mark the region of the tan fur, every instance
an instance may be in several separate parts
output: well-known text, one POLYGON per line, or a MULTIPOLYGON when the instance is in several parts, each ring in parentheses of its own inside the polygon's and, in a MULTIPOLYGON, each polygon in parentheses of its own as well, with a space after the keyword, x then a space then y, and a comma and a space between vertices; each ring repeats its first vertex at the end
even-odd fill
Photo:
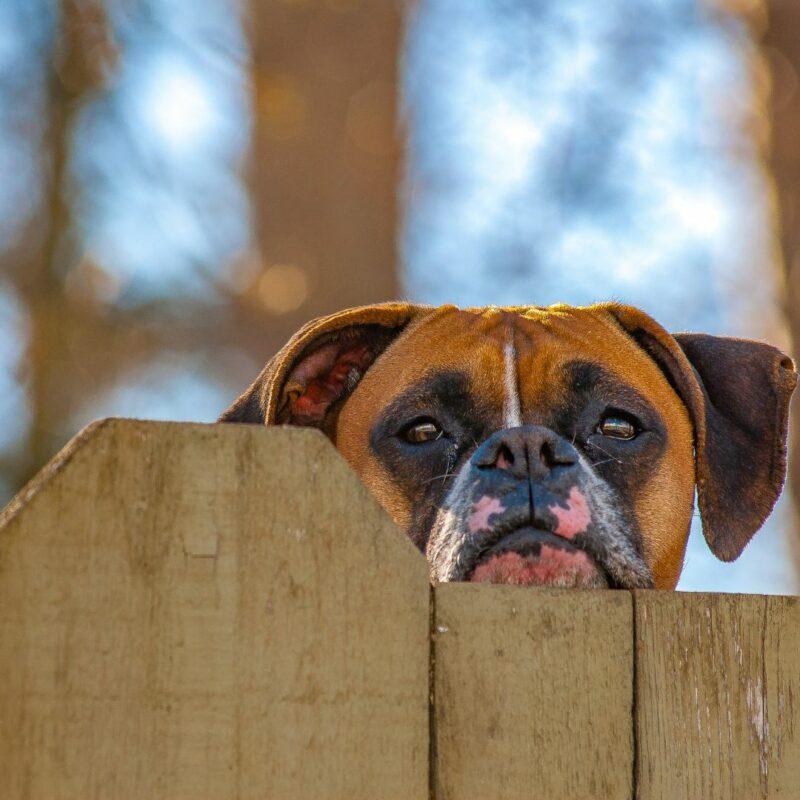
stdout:
POLYGON ((558 400, 554 393, 562 365, 577 358, 595 362, 624 379, 650 399, 665 418, 669 435, 668 450, 638 501, 635 512, 643 534, 647 560, 652 568, 657 588, 674 588, 680 574, 692 513, 694 477, 691 423, 686 409, 657 366, 609 316, 604 307, 507 310, 497 309, 466 311, 445 307, 421 318, 381 356, 364 377, 340 413, 335 442, 341 452, 399 524, 405 528, 411 515, 406 500, 369 448, 369 433, 380 410, 415 382, 434 371, 456 370, 468 373, 482 398, 499 409, 503 407, 503 346, 511 332, 516 343, 522 415, 525 423, 537 422, 535 408, 551 408, 558 400))

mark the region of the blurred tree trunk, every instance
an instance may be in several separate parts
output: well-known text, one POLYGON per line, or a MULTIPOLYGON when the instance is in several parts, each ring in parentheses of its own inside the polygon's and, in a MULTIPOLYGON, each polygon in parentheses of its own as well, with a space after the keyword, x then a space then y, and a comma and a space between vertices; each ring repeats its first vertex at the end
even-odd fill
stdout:
POLYGON ((19 247, 10 256, 10 277, 28 313, 28 337, 25 369, 29 414, 26 445, 19 461, 4 466, 18 486, 33 475, 64 443, 66 420, 96 385, 100 373, 106 381, 112 380, 116 370, 108 368, 122 352, 130 359, 137 350, 128 334, 109 315, 91 303, 71 301, 66 290, 67 277, 83 258, 82 246, 70 210, 80 194, 71 177, 72 140, 76 119, 87 102, 104 89, 116 62, 116 51, 102 0, 62 0, 54 6, 53 34, 48 58, 41 135, 41 203, 19 247), (126 344, 115 341, 115 333, 125 332, 126 344))
MULTIPOLYGON (((767 0, 767 24, 763 38, 764 54, 770 69, 771 87, 769 105, 772 127, 772 144, 769 156, 777 193, 782 254, 785 270, 785 310, 794 346, 794 357, 798 358, 800 343, 800 2, 796 0, 767 0)), ((800 505, 800 426, 798 418, 800 406, 796 395, 793 410, 793 438, 791 444, 789 485, 796 504, 800 505)))
POLYGON ((29 338, 26 364, 30 414, 30 424, 24 464, 20 465, 22 479, 29 477, 59 447, 59 423, 65 412, 64 395, 69 383, 65 375, 71 360, 68 352, 75 315, 65 297, 63 280, 80 255, 70 212, 70 202, 73 194, 69 174, 71 141, 75 118, 88 96, 102 86, 113 57, 113 50, 102 3, 77 0, 64 0, 55 7, 56 16, 47 79, 42 138, 42 203, 28 240, 24 270, 17 271, 15 284, 29 312, 29 338))
POLYGON ((402 30, 402 5, 388 0, 346 0, 293 3, 253 0, 249 26, 252 39, 255 118, 251 183, 255 209, 255 232, 260 251, 262 305, 271 313, 264 347, 273 351, 307 319, 345 307, 396 298, 397 240, 401 139, 397 129, 398 69, 402 30))

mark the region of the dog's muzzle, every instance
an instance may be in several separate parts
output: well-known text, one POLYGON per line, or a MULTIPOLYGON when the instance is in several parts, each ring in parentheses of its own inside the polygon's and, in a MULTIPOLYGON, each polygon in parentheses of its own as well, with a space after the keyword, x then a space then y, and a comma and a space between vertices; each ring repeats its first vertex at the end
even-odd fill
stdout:
POLYGON ((436 521, 428 547, 433 579, 441 581, 468 580, 479 582, 595 588, 619 585, 650 585, 650 573, 625 528, 608 489, 571 443, 548 428, 533 425, 499 431, 486 440, 462 469, 436 521))

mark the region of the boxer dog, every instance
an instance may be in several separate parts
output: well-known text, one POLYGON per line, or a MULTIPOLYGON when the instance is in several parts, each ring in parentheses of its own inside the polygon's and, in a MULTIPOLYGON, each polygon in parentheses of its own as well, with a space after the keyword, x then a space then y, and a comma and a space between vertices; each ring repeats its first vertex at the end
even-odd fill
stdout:
POLYGON ((797 377, 792 360, 772 346, 752 341, 699 334, 671 334, 636 308, 612 303, 588 307, 434 308, 400 302, 343 311, 309 323, 273 358, 251 386, 220 418, 227 422, 312 426, 322 430, 429 561, 432 580, 580 587, 674 588, 681 573, 696 491, 707 544, 719 559, 735 560, 773 508, 785 478, 788 405, 797 377))

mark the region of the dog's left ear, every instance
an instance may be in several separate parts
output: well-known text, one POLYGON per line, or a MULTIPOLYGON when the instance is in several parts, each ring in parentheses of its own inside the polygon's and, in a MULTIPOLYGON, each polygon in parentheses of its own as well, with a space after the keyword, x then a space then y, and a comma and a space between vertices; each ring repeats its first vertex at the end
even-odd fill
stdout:
POLYGON ((425 311, 426 307, 397 302, 350 309, 311 321, 298 331, 267 365, 251 386, 218 419, 222 422, 286 424, 319 427, 331 436, 335 415, 369 367, 413 319, 425 311))
POLYGON ((610 305, 607 310, 658 364, 687 407, 694 425, 697 491, 705 538, 716 556, 725 562, 736 559, 771 511, 782 489, 786 472, 789 401, 798 379, 792 360, 778 349, 756 341, 689 333, 671 335, 647 315, 633 307, 610 305))

